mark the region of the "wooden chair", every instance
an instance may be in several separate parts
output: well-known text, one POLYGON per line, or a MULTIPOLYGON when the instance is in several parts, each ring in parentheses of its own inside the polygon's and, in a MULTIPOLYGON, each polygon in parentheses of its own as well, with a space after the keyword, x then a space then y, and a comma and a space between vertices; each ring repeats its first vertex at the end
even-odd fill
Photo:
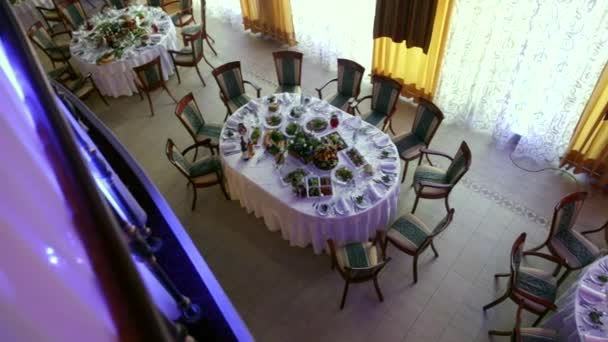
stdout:
POLYGON ((566 270, 559 279, 557 284, 560 285, 572 271, 581 269, 590 264, 600 256, 600 250, 590 241, 583 236, 586 232, 581 233, 573 229, 575 222, 587 196, 587 192, 577 192, 568 195, 561 199, 555 206, 551 227, 547 239, 540 245, 525 252, 524 255, 537 251, 546 246, 552 256, 556 257, 558 261, 553 275, 557 276, 563 265, 566 270))
POLYGON ((217 150, 219 155, 219 140, 222 127, 223 126, 210 124, 206 123, 195 99, 192 93, 189 93, 180 100, 176 107, 175 114, 191 136, 196 146, 193 162, 195 160, 198 152, 198 146, 204 146, 210 149, 211 154, 214 155, 214 150, 217 150))
POLYGON ((83 100, 85 99, 94 93, 98 94, 99 96, 106 105, 109 105, 106 99, 101 93, 92 78, 90 73, 85 75, 80 75, 68 64, 60 68, 49 72, 49 76, 63 85, 75 95, 79 98, 83 100))
MULTIPOLYGON (((187 26, 182 29, 182 32, 189 34, 200 29, 202 30, 203 34, 203 38, 207 43, 214 54, 217 56, 217 52, 214 49, 212 44, 210 40, 215 44, 215 40, 209 35, 207 31, 206 18, 206 0, 201 0, 200 5, 201 25, 193 25, 187 26)), ((212 65, 207 62, 210 66, 212 65)))
POLYGON ((413 256, 413 273, 414 283, 417 283, 417 266, 419 256, 430 246, 436 258, 439 256, 433 243, 434 238, 447 229, 452 221, 455 209, 451 209, 443 219, 432 230, 427 227, 425 223, 415 216, 411 214, 407 214, 397 219, 391 226, 385 234, 386 235, 383 246, 383 255, 387 255, 386 250, 389 242, 399 250, 409 255, 413 256))
POLYGON ((146 94, 151 112, 151 116, 154 116, 154 110, 150 95, 150 92, 161 88, 166 91, 174 102, 177 103, 177 102, 167 87, 165 82, 160 60, 160 56, 147 63, 138 67, 133 68, 134 71, 139 81, 137 85, 141 100, 143 100, 142 90, 146 94))
POLYGON ((51 33, 38 21, 29 28, 27 34, 31 41, 39 48, 43 51, 50 60, 54 69, 56 68, 55 62, 68 64, 71 57, 69 45, 58 45, 53 38, 65 34, 69 34, 69 32, 65 31, 51 33))
POLYGON ((279 86, 276 88, 275 93, 281 93, 285 92, 290 93, 302 93, 301 84, 301 78, 303 54, 299 52, 291 51, 278 51, 272 53, 277 76, 279 86))
POLYGON ((196 21, 193 12, 192 0, 179 0, 178 5, 179 3, 179 10, 171 16, 173 22, 176 27, 182 28, 192 23, 196 23, 196 21))
POLYGON ((552 342, 559 342, 559 336, 557 332, 551 329, 545 328, 537 328, 531 327, 525 328, 521 328, 521 316, 524 308, 522 305, 518 305, 516 316, 516 321, 514 329, 510 331, 502 331, 492 330, 488 331, 488 334, 494 336, 512 336, 512 341, 519 342, 533 341, 552 342))
POLYGON ((389 128, 394 135, 395 133, 392 124, 392 117, 396 109, 396 105, 402 88, 401 84, 390 78, 377 75, 372 75, 372 81, 373 87, 372 94, 356 100, 355 102, 351 103, 352 108, 349 112, 356 112, 363 117, 365 121, 376 127, 382 121, 382 130, 385 131, 389 128), (361 114, 359 107, 360 103, 367 99, 371 99, 371 110, 365 114, 361 114))
POLYGON ((228 117, 228 116, 242 106, 248 103, 251 99, 245 92, 244 84, 248 84, 256 90, 257 97, 261 97, 261 88, 250 82, 243 80, 240 61, 237 61, 227 63, 214 69, 212 73, 220 89, 220 97, 227 109, 227 113, 224 122, 228 117))
POLYGON ((340 308, 342 310, 345 304, 349 286, 352 283, 361 283, 373 280, 376 291, 380 301, 383 302, 383 296, 379 287, 377 278, 379 273, 390 260, 381 255, 380 235, 376 235, 374 242, 362 242, 350 243, 338 248, 335 245, 334 240, 328 240, 327 242, 331 256, 332 264, 332 270, 337 267, 339 273, 345 281, 345 285, 341 301, 340 308))
POLYGON ((446 170, 429 165, 421 165, 416 168, 413 185, 416 195, 415 202, 412 211, 413 214, 417 207, 420 198, 431 199, 444 199, 445 203, 446 211, 450 211, 448 199, 451 192, 454 187, 470 168, 471 162, 471 153, 467 144, 463 140, 454 158, 444 153, 427 149, 421 149, 420 159, 425 155, 435 155, 444 157, 452 161, 446 170))
MULTIPOLYGON (((557 291, 557 283, 556 278, 552 276, 550 272, 535 268, 521 266, 521 261, 523 254, 523 247, 526 237, 526 233, 522 233, 515 241, 511 250, 510 273, 499 274, 495 274, 495 278, 504 277, 509 277, 509 282, 507 290, 502 296, 483 307, 484 311, 502 302, 510 297, 515 303, 520 305, 525 309, 539 316, 533 325, 536 326, 549 311, 557 309, 555 302, 557 291)), ((554 262, 560 260, 555 257, 539 253, 530 252, 527 254, 536 256, 554 262)))
MULTIPOLYGON (((444 118, 443 114, 439 108, 431 102, 419 97, 415 119, 413 123, 412 130, 408 133, 395 137, 393 140, 398 150, 400 159, 404 161, 404 169, 401 183, 403 183, 406 177, 409 162, 420 157, 422 148, 428 148, 437 130, 444 118)), ((419 159, 419 165, 423 159, 419 159)), ((427 159, 432 166, 432 164, 428 158, 427 159)))
POLYGON ((71 37, 71 32, 65 30, 64 23, 57 9, 55 8, 45 8, 47 7, 35 6, 36 9, 46 24, 47 29, 51 32, 55 33, 55 26, 61 24, 62 31, 68 32, 71 37))
POLYGON ((57 5, 57 7, 59 14, 62 18, 65 25, 67 29, 74 31, 78 30, 78 28, 87 23, 87 16, 79 0, 67 0, 57 5))
POLYGON ((182 153, 175 145, 171 139, 168 139, 166 145, 166 154, 169 160, 188 180, 188 185, 192 185, 193 191, 192 211, 195 207, 197 198, 197 189, 213 186, 219 184, 222 191, 226 199, 229 199, 223 181, 223 174, 220 160, 214 156, 208 157, 195 162, 191 163, 185 158, 185 154, 191 150, 197 148, 198 143, 188 147, 182 153))
POLYGON ((338 77, 329 81, 320 88, 315 88, 318 93, 319 98, 323 99, 322 91, 326 86, 333 82, 337 82, 337 93, 329 98, 327 101, 332 105, 340 109, 351 113, 351 103, 359 96, 361 83, 365 68, 359 64, 351 60, 345 59, 337 59, 338 69, 338 77))
POLYGON ((213 66, 206 59, 203 52, 203 42, 202 29, 189 34, 182 32, 183 41, 186 46, 190 45, 190 47, 185 47, 178 51, 174 50, 169 50, 170 55, 178 78, 178 83, 181 83, 181 79, 178 67, 194 67, 204 87, 206 85, 198 67, 198 63, 203 59, 213 70, 213 66))
POLYGON ((160 7, 164 11, 171 17, 180 11, 180 0, 146 0, 147 5, 151 7, 160 7))

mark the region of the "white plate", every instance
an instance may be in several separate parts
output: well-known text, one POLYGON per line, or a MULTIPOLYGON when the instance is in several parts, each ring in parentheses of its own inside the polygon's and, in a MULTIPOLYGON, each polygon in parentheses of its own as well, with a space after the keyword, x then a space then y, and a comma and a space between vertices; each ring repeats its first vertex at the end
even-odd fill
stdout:
POLYGON ((283 122, 283 118, 281 114, 279 113, 275 113, 277 114, 270 114, 264 117, 263 119, 263 123, 266 128, 271 129, 275 129, 279 128, 282 124, 283 122), (269 116, 270 118, 272 116, 277 116, 281 118, 281 122, 278 124, 273 126, 269 124, 266 120, 269 116))
POLYGON ((348 181, 344 181, 338 178, 336 174, 337 170, 340 169, 344 168, 349 170, 350 172, 351 170, 352 176, 351 181, 354 179, 355 175, 355 173, 353 169, 349 167, 343 165, 335 168, 331 171, 332 178, 335 182, 339 184, 345 185, 349 182, 348 181))
POLYGON ((328 216, 331 210, 331 205, 328 203, 317 203, 315 207, 316 207, 316 211, 319 216, 328 216), (326 211, 322 210, 324 205, 326 209, 326 211))
POLYGON ((363 195, 361 195, 363 198, 362 202, 360 203, 357 202, 356 199, 359 196, 353 196, 353 202, 356 207, 360 209, 366 209, 370 207, 371 206, 371 202, 369 198, 367 196, 363 195))
POLYGON ((307 133, 315 135, 321 135, 325 133, 330 127, 329 120, 322 116, 318 115, 310 118, 304 123, 302 127, 307 133), (320 119, 326 122, 326 128, 320 131, 311 130, 307 127, 308 123, 316 119, 320 119))
POLYGON ((604 286, 608 285, 608 273, 600 271, 601 270, 595 270, 589 273, 589 278, 593 283, 598 285, 600 286, 604 286), (602 281, 598 278, 602 277, 602 276, 607 278, 607 280, 606 281, 602 281))

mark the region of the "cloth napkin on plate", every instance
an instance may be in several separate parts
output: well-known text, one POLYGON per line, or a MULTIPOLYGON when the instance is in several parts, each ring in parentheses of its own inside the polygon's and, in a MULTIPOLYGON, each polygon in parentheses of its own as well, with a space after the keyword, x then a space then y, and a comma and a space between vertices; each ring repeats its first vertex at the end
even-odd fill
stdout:
POLYGON ((235 143, 223 143, 222 146, 222 152, 225 154, 223 155, 231 154, 239 150, 239 145, 235 143))
POLYGON ((390 138, 385 134, 380 134, 380 135, 374 138, 375 145, 376 144, 380 146, 385 146, 389 144, 390 140, 390 138))
POLYGON ((239 123, 237 119, 233 117, 230 117, 226 122, 226 126, 229 128, 233 129, 237 129, 239 123))
POLYGON ((367 187, 367 193, 371 201, 374 203, 381 199, 382 197, 381 193, 375 185, 370 183, 367 187))
POLYGON ((345 197, 341 197, 336 204, 337 209, 344 214, 349 214, 351 211, 351 209, 345 197))
POLYGON ((380 167, 383 171, 391 173, 395 173, 397 169, 397 163, 393 162, 385 161, 380 164, 380 167))
POLYGON ((602 292, 595 289, 589 286, 584 283, 583 282, 580 286, 581 295, 582 295, 587 298, 591 301, 600 301, 605 299, 606 295, 602 292))

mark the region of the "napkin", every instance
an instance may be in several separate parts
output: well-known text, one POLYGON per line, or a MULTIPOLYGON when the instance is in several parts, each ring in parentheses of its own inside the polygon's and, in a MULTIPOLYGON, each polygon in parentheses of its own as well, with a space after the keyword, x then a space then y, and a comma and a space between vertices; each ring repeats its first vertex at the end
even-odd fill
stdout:
POLYGON ((233 129, 237 129, 239 123, 237 119, 233 117, 232 117, 228 119, 226 123, 226 126, 233 129))
POLYGON ((222 150, 225 155, 239 150, 239 145, 235 143, 223 143, 222 146, 222 150))
POLYGON ((397 166, 395 162, 382 162, 380 165, 381 169, 386 172, 393 172, 393 173, 397 170, 397 166))
POLYGON ((381 135, 375 138, 374 141, 376 144, 377 145, 382 146, 386 146, 390 141, 389 137, 385 134, 381 134, 381 135))
POLYGON ((382 198, 382 196, 375 185, 373 184, 369 184, 367 187, 367 193, 369 197, 372 202, 376 202, 382 198))
POLYGON ((336 206, 341 213, 347 214, 351 211, 347 201, 346 198, 342 197, 341 197, 336 204, 336 206))
POLYGON ((606 296, 603 292, 596 290, 589 286, 584 283, 580 284, 580 288, 581 294, 590 299, 590 301, 595 302, 602 300, 603 300, 607 297, 606 296))

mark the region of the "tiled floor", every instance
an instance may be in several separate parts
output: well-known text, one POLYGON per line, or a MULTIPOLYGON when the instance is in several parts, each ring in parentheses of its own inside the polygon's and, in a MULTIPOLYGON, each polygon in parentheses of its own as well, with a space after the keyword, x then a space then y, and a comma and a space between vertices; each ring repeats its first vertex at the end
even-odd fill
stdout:
MULTIPOLYGON (((430 251, 421 258, 418 284, 412 285, 412 258, 389 249, 393 260, 380 275, 380 283, 386 300, 379 304, 371 283, 352 286, 344 310, 337 309, 344 281, 331 269, 328 256, 314 256, 312 249, 291 247, 279 234, 268 232, 262 221, 246 213, 237 202, 224 200, 219 188, 200 189, 196 211, 190 211, 191 195, 183 178, 167 161, 163 151, 166 139, 170 137, 182 148, 192 143, 189 136, 173 114, 174 104, 165 93, 153 97, 157 115, 150 118, 147 104, 135 96, 112 99, 108 108, 96 97, 87 102, 138 160, 170 203, 258 341, 363 341, 372 339, 382 341, 486 341, 488 328, 510 329, 514 321, 514 305, 507 301, 484 314, 481 307, 503 293, 506 279, 495 283, 493 273, 508 271, 508 252, 516 236, 525 231, 529 234, 528 246, 541 242, 547 233, 546 225, 557 199, 578 187, 569 177, 554 171, 531 174, 515 168, 509 160, 507 151, 497 149, 488 136, 459 127, 442 125, 431 147, 453 154, 462 139, 466 139, 473 152, 473 168, 452 194, 451 204, 456 210, 454 222, 436 243, 440 257, 434 259, 430 251)), ((264 95, 273 92, 275 79, 271 52, 282 48, 275 43, 235 29, 211 17, 208 22, 219 56, 208 55, 215 66, 234 60, 242 61, 245 78, 262 86, 264 95)), ((195 73, 183 72, 181 85, 172 77, 168 85, 177 97, 193 92, 208 121, 220 123, 225 113, 210 68, 200 63, 207 87, 203 87, 195 73)), ((579 229, 599 227, 607 218, 608 196, 593 190, 579 220, 579 229)), ((330 72, 304 60, 304 92, 312 95, 315 87, 334 77, 330 72)), ((416 213, 429 222, 436 223, 445 213, 442 202, 422 200, 416 213)), ((395 128, 398 132, 408 130, 413 118, 413 105, 404 100, 399 102, 395 128)), ((402 213, 409 212, 414 198, 410 183, 414 169, 412 165, 401 192, 400 209, 402 213)), ((601 236, 592 236, 603 247, 601 236)), ((526 314, 526 323, 532 322, 533 316, 526 314)), ((369 86, 364 86, 362 94, 370 93, 369 86)), ((535 264, 550 270, 549 264, 535 264)))

